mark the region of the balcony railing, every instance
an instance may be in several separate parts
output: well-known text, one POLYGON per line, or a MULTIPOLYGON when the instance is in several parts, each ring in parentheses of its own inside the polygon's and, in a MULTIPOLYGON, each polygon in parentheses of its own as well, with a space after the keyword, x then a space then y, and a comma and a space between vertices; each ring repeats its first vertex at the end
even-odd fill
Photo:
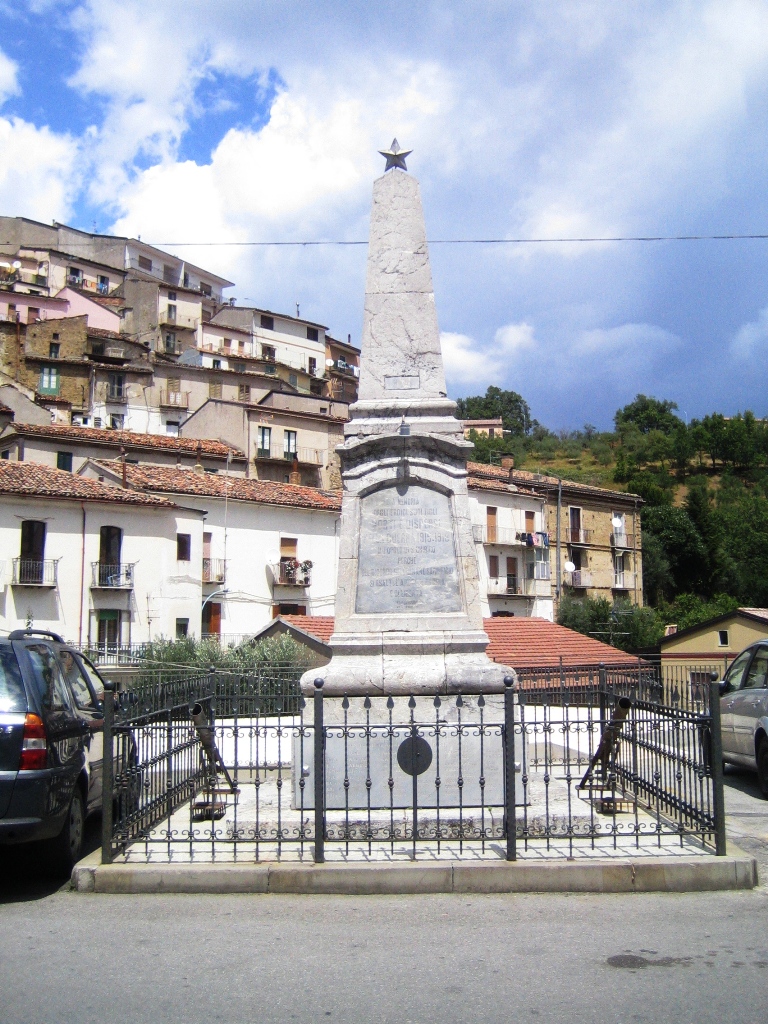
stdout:
POLYGON ((165 326, 171 326, 180 329, 185 329, 196 330, 198 325, 198 319, 181 314, 175 313, 169 313, 166 308, 160 312, 159 321, 160 325, 165 326))
POLYGON ((225 559, 218 559, 204 558, 202 569, 202 583, 223 583, 225 580, 225 559))
POLYGON ((508 575, 495 578, 489 578, 487 582, 487 596, 531 596, 536 594, 536 580, 523 578, 512 575, 508 575))
POLYGON ((549 543, 549 534, 545 532, 528 533, 507 528, 473 525, 474 542, 510 546, 547 547, 549 543), (529 544, 528 537, 533 538, 529 544))
POLYGON ((294 562, 282 562, 272 566, 272 572, 275 583, 280 585, 305 588, 310 586, 311 582, 311 568, 303 569, 301 565, 294 562))
POLYGON ((13 558, 12 585, 21 586, 34 586, 44 588, 55 588, 57 584, 57 574, 58 560, 41 560, 13 558))
POLYGON ((188 409, 189 405, 189 392, 169 391, 162 389, 160 393, 159 405, 163 407, 178 409, 188 409))
POLYGON ((592 543, 592 530, 569 528, 566 531, 567 543, 581 545, 586 545, 592 543))
POLYGON ((614 573, 613 589, 620 590, 630 590, 634 589, 634 573, 629 571, 618 573, 614 573))
POLYGON ((121 404, 128 402, 128 396, 127 389, 123 386, 107 386, 106 397, 107 402, 121 404))
POLYGON ((92 588, 119 589, 127 590, 133 588, 134 568, 135 563, 111 563, 93 562, 92 567, 92 588))
POLYGON ((634 534, 622 531, 611 533, 611 544, 617 548, 634 548, 634 534))
POLYGON ((564 578, 565 584, 577 589, 589 588, 593 586, 592 577, 592 573, 584 570, 576 570, 570 573, 566 572, 564 578))
POLYGON ((294 451, 286 452, 282 446, 274 445, 269 448, 256 448, 256 460, 273 460, 293 462, 294 458, 301 464, 319 466, 325 465, 326 450, 299 447, 294 451))

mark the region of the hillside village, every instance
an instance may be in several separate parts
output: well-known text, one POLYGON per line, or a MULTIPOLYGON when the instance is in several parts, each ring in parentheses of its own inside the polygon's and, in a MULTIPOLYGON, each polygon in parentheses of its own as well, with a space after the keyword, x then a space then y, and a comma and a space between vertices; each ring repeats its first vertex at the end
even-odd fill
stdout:
MULTIPOLYGON (((357 394, 359 351, 350 338, 338 341, 325 326, 271 310, 239 306, 225 294, 234 283, 135 239, 113 237, 3 216, 0 220, 0 509, 2 544, 2 627, 50 628, 75 643, 122 648, 163 637, 208 636, 234 641, 259 631, 277 615, 332 615, 335 599, 341 483, 336 449, 357 394)), ((468 464, 472 520, 485 617, 536 617, 554 621, 567 595, 643 605, 641 497, 601 478, 598 485, 580 469, 567 476, 522 468, 511 455, 487 461, 481 439, 493 437, 494 427, 471 415, 464 420, 465 436, 478 439, 478 461, 468 464)))

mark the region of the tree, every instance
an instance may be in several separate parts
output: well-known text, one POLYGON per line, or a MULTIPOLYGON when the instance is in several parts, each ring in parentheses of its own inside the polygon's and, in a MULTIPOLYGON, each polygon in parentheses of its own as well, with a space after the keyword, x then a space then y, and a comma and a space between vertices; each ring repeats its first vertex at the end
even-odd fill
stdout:
POLYGON ((705 593, 709 585, 708 553, 702 537, 687 512, 683 509, 670 506, 658 506, 644 509, 642 513, 642 525, 645 538, 650 534, 654 534, 658 540, 668 563, 673 582, 674 593, 686 592, 705 593))
POLYGON ((665 400, 661 401, 638 393, 634 401, 616 412, 614 419, 617 431, 621 434, 623 429, 630 424, 635 425, 642 433, 647 434, 654 430, 658 430, 665 434, 671 434, 681 421, 673 412, 678 408, 676 403, 665 400))
POLYGON ((460 419, 488 419, 501 417, 504 429, 509 431, 513 436, 522 437, 530 434, 540 424, 531 417, 529 405, 518 393, 491 386, 487 390, 485 396, 472 396, 458 399, 456 414, 460 419))

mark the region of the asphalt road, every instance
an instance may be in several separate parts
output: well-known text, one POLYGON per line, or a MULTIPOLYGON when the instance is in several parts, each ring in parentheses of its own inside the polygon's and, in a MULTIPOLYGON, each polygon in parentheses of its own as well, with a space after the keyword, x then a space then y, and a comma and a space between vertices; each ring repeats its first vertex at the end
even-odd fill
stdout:
MULTIPOLYGON (((74 894, 40 873, 23 854, 0 860, 0 1020, 2 1024, 176 1022, 304 1022, 506 1022, 649 1022, 754 1024, 768 1015, 768 803, 759 799, 753 775, 729 771, 726 777, 730 835, 760 858, 764 884, 753 892, 676 895, 591 896, 585 895, 368 897, 208 896, 106 896, 74 894)), ((89 829, 89 846, 96 847, 98 822, 89 829)))

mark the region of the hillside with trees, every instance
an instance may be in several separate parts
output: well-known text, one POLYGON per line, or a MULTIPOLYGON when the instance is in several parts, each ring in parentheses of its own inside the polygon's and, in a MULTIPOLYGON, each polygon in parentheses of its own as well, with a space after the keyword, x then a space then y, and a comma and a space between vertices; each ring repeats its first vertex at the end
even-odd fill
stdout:
POLYGON ((553 432, 535 421, 525 400, 517 393, 490 387, 484 396, 467 397, 458 401, 457 415, 463 419, 503 418, 504 437, 491 439, 471 432, 477 461, 499 464, 503 455, 513 455, 516 466, 585 483, 638 493, 643 499, 643 582, 647 608, 638 610, 600 600, 562 600, 559 621, 582 632, 599 633, 622 648, 635 650, 658 642, 666 623, 675 622, 681 629, 738 606, 768 606, 768 423, 747 412, 728 418, 717 412, 687 423, 679 417, 676 403, 641 395, 614 414, 614 431, 602 432, 587 423, 582 430, 553 432))

